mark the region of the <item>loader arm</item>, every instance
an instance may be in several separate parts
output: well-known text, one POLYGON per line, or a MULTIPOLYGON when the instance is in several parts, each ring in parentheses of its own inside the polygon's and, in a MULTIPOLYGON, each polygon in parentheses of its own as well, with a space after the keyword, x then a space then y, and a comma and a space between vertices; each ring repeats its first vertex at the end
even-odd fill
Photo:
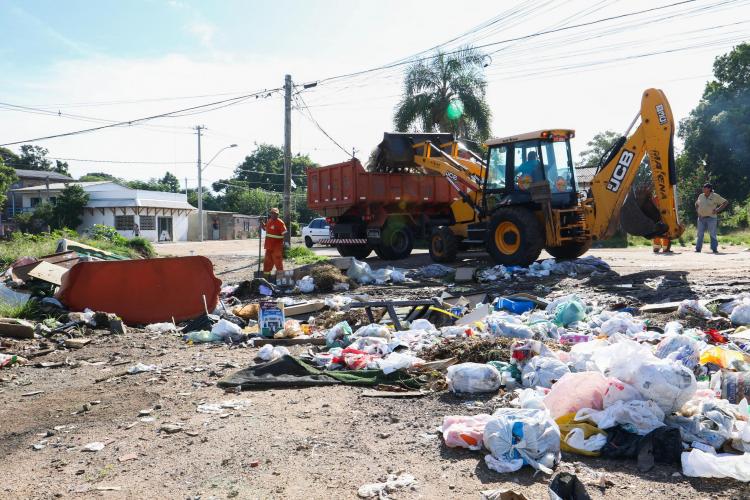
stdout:
POLYGON ((643 93, 640 113, 633 122, 630 129, 640 116, 640 123, 635 131, 629 135, 630 130, 622 137, 592 180, 590 197, 584 202, 587 222, 594 239, 604 239, 610 236, 616 231, 625 200, 632 188, 639 166, 645 155, 648 155, 655 197, 655 203, 661 220, 657 224, 658 230, 648 236, 661 236, 673 239, 679 238, 684 230, 678 219, 676 195, 677 180, 673 146, 674 122, 670 106, 663 92, 657 89, 648 89, 643 93))

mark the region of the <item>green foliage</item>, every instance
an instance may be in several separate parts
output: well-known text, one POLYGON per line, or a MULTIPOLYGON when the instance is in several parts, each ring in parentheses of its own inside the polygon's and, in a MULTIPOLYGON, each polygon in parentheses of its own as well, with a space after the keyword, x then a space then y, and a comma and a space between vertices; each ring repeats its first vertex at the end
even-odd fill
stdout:
POLYGON ((70 184, 65 187, 58 198, 54 207, 54 228, 75 228, 80 225, 83 209, 88 202, 89 196, 80 185, 74 184, 70 184))
POLYGON ((160 184, 164 187, 164 191, 175 193, 180 192, 180 183, 178 179, 175 175, 168 171, 167 171, 164 176, 160 181, 160 184))
POLYGON ((84 182, 110 181, 114 181, 116 182, 123 183, 122 180, 110 174, 101 172, 92 172, 84 175, 79 178, 79 181, 84 182))
POLYGON ((4 147, 0 147, 0 160, 10 167, 15 168, 22 168, 18 164, 19 159, 18 155, 9 149, 4 147))
POLYGON ((89 230, 89 236, 93 239, 107 241, 118 244, 124 245, 127 239, 120 234, 114 227, 102 224, 94 224, 89 230))
POLYGON ((5 165, 4 157, 0 156, 0 210, 1 212, 7 198, 7 192, 10 187, 17 179, 15 172, 13 168, 5 165))
POLYGON ((180 184, 178 179, 173 173, 168 172, 160 179, 152 178, 147 181, 137 180, 129 181, 125 181, 118 179, 114 179, 127 187, 134 189, 153 191, 171 192, 175 193, 180 192, 180 184))
POLYGON ((156 253, 151 242, 142 237, 136 237, 126 240, 125 246, 136 251, 143 256, 149 258, 154 257, 156 253))
POLYGON ((583 150, 580 154, 578 168, 590 168, 597 167, 603 159, 603 157, 621 135, 613 130, 606 130, 595 135, 586 145, 587 149, 583 150))
MULTIPOLYGON (((278 192, 283 192, 284 154, 283 149, 276 145, 264 144, 256 144, 256 149, 235 169, 233 177, 216 182, 212 186, 214 191, 219 192, 237 190, 230 185, 239 185, 240 189, 257 188, 278 192)), ((303 189, 306 184, 306 169, 316 165, 307 155, 292 156, 291 166, 292 180, 297 185, 297 189, 303 189)))
POLYGON ((701 101, 680 124, 679 136, 684 140, 685 147, 682 155, 685 169, 694 169, 701 165, 705 166, 705 176, 703 182, 709 181, 713 183, 716 191, 729 200, 734 202, 747 199, 750 194, 750 103, 750 44, 744 43, 737 46, 727 54, 717 57, 714 63, 714 79, 706 84, 701 101))
POLYGON ((491 112, 486 99, 486 90, 487 82, 484 76, 485 55, 470 47, 465 47, 458 52, 449 54, 437 51, 434 57, 424 60, 415 62, 408 67, 405 74, 403 96, 396 109, 394 119, 395 128, 399 131, 404 132, 414 129, 424 132, 450 132, 457 136, 482 141, 489 137, 491 112), (455 119, 448 116, 449 109, 455 119))
POLYGON ((291 221, 291 236, 300 236, 300 226, 299 222, 295 221, 291 221))
POLYGON ((18 305, 0 302, 0 317, 6 318, 29 319, 36 319, 38 310, 37 302, 33 300, 30 300, 22 304, 18 305))
POLYGON ((328 257, 317 255, 311 250, 304 246, 294 246, 284 249, 284 258, 300 265, 309 264, 318 262, 327 261, 328 257))

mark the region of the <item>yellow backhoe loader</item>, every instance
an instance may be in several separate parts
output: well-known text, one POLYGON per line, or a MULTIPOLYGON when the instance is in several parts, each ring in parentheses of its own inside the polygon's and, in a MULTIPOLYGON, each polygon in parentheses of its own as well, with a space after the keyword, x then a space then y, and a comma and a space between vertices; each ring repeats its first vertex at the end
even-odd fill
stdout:
POLYGON ((451 262, 459 250, 484 246, 496 263, 507 265, 527 265, 537 259, 543 249, 556 258, 575 258, 585 253, 594 241, 608 238, 621 226, 629 233, 649 237, 679 238, 684 229, 678 218, 676 200, 676 174, 673 148, 674 122, 669 104, 662 90, 648 89, 643 93, 640 111, 626 132, 603 157, 587 192, 578 192, 570 146, 575 131, 567 129, 550 129, 486 141, 487 157, 483 160, 472 159, 458 151, 457 144, 433 144, 426 140, 414 144, 414 162, 429 173, 442 175, 459 192, 460 198, 452 203, 450 223, 433 228, 430 240, 430 256, 437 262, 451 262), (638 191, 647 196, 638 196, 633 186, 639 166, 648 154, 652 189, 638 191))

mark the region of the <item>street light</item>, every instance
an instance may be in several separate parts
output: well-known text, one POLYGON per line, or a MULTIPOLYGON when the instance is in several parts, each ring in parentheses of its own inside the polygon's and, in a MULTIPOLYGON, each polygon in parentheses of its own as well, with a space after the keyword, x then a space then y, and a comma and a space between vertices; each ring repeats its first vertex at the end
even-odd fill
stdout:
POLYGON ((204 242, 204 215, 203 210, 202 187, 202 173, 216 158, 220 153, 227 149, 237 147, 237 144, 232 144, 221 149, 203 166, 201 165, 200 146, 200 141, 199 139, 198 158, 198 206, 200 226, 200 237, 199 241, 204 242))

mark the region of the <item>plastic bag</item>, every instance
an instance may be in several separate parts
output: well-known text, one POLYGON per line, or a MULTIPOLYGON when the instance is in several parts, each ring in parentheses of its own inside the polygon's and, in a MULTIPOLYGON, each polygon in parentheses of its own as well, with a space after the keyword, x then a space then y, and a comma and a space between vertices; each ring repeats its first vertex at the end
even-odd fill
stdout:
POLYGON ((558 305, 555 310, 554 321, 557 324, 566 327, 571 324, 583 320, 586 316, 586 306, 582 301, 577 298, 573 298, 558 305))
POLYGON ((632 336, 645 330, 645 324, 644 322, 633 317, 630 313, 624 312, 618 312, 607 319, 601 324, 599 328, 604 335, 611 336, 617 333, 621 333, 632 336))
POLYGON ((413 330, 424 330, 429 332, 432 331, 436 331, 435 327, 429 320, 419 318, 411 322, 410 327, 413 330))
POLYGON ((400 352, 393 352, 385 358, 377 360, 377 365, 386 375, 395 372, 395 371, 409 369, 420 364, 424 364, 424 360, 408 353, 400 352))
POLYGON ((180 328, 175 326, 173 323, 165 322, 161 323, 157 323, 146 325, 146 331, 150 333, 162 333, 175 332, 180 331, 180 328))
POLYGON ((700 346, 698 342, 688 337, 677 334, 673 334, 662 339, 656 347, 654 354, 658 358, 671 360, 680 362, 692 370, 698 364, 700 355, 700 346))
POLYGON ((388 340, 380 337, 361 337, 353 340, 349 347, 367 354, 375 354, 381 356, 383 356, 391 352, 388 340))
POLYGON ((536 356, 523 366, 522 373, 522 382, 525 387, 534 387, 539 386, 549 388, 557 381, 570 372, 567 366, 561 361, 555 357, 540 356, 536 356))
POLYGON ((568 434, 564 436, 564 441, 571 449, 581 450, 591 452, 598 452, 607 442, 606 434, 601 434, 597 433, 587 438, 585 437, 583 429, 579 428, 573 428, 568 434))
POLYGON ((349 347, 348 347, 342 351, 344 363, 350 370, 377 369, 377 360, 380 356, 371 354, 349 347))
POLYGON ((466 448, 473 450, 481 450, 483 446, 483 434, 487 422, 493 418, 490 414, 480 414, 472 416, 446 416, 443 418, 442 431, 443 438, 446 446, 453 448, 457 447, 466 448))
POLYGON ((746 482, 750 481, 750 453, 746 453, 741 455, 732 455, 726 454, 718 455, 704 452, 698 449, 694 449, 689 452, 683 453, 681 457, 683 474, 692 477, 702 477, 731 478, 741 481, 746 482))
POLYGON ((582 455, 595 457, 600 455, 599 451, 607 442, 607 434, 596 426, 583 422, 574 422, 575 413, 570 413, 559 417, 555 420, 560 429, 561 437, 561 450, 582 455))
POLYGON ((359 338, 360 337, 371 337, 390 338, 391 336, 390 330, 386 326, 373 323, 373 324, 366 325, 361 327, 354 332, 353 337, 359 338))
POLYGON ((257 357, 264 361, 271 361, 280 358, 285 355, 289 355, 290 353, 286 347, 282 346, 277 346, 275 347, 270 344, 265 344, 267 345, 262 346, 258 353, 257 357))
POLYGON ((595 339, 588 342, 585 342, 574 344, 569 352, 569 363, 572 369, 577 372, 598 370, 599 369, 593 359, 594 353, 603 348, 610 346, 606 340, 599 339, 595 339))
POLYGON ((641 364, 633 377, 626 381, 630 383, 645 397, 656 402, 665 413, 669 413, 679 410, 693 395, 697 389, 697 384, 693 372, 684 365, 678 362, 657 359, 656 361, 649 360, 641 364))
POLYGON ((284 329, 274 334, 273 338, 294 338, 303 335, 303 332, 299 321, 292 319, 287 319, 284 324, 284 329))
POLYGON ((347 276, 361 284, 368 284, 374 282, 375 280, 372 276, 372 270, 370 266, 365 262, 360 261, 353 259, 350 267, 347 272, 347 276))
POLYGON ((550 392, 544 397, 544 404, 549 410, 552 417, 556 419, 570 413, 574 413, 583 408, 603 409, 603 396, 609 385, 608 380, 598 372, 582 372, 580 373, 567 373, 552 385, 550 392))
POLYGON ((678 310, 678 315, 681 317, 685 317, 691 315, 706 319, 709 319, 713 317, 713 314, 703 305, 697 300, 691 300, 687 299, 682 301, 679 305, 678 310))
POLYGON ((483 437, 484 446, 491 452, 485 456, 486 465, 491 469, 500 472, 512 472, 518 470, 525 464, 549 474, 560 459, 560 431, 557 425, 547 410, 501 408, 494 413, 492 419, 488 421, 485 427, 483 437))
POLYGON ((684 329, 683 325, 678 321, 671 321, 666 323, 663 329, 666 336, 667 335, 680 335, 683 333, 684 329))
POLYGON ((601 411, 590 409, 580 409, 575 416, 575 421, 591 421, 601 429, 607 429, 619 424, 629 431, 640 435, 644 435, 659 427, 664 426, 664 412, 652 401, 616 401, 613 405, 601 411))
POLYGON ((520 321, 517 316, 513 316, 503 313, 493 313, 485 319, 488 331, 494 336, 510 337, 515 338, 527 338, 529 339, 534 337, 534 332, 520 321))
POLYGON ((603 401, 603 407, 604 409, 608 408, 618 401, 626 402, 636 400, 644 400, 644 398, 636 388, 631 385, 614 378, 609 378, 607 384, 607 388, 604 394, 603 401))
POLYGON ((738 362, 744 362, 744 356, 742 353, 723 348, 718 346, 714 346, 707 349, 700 354, 700 364, 703 365, 710 363, 717 365, 722 368, 731 368, 733 363, 738 362))
POLYGON ((542 389, 526 388, 528 389, 516 389, 517 398, 512 401, 512 405, 525 409, 531 409, 546 410, 543 399, 546 395, 542 389))
POLYGON ((675 427, 680 429, 683 439, 688 442, 695 441, 709 445, 716 449, 720 449, 726 440, 730 439, 733 435, 737 413, 734 407, 721 400, 703 400, 699 407, 699 413, 689 417, 685 417, 677 415, 667 417, 666 422, 670 427, 675 427))
POLYGON ((487 364, 473 363, 461 363, 448 367, 447 372, 447 378, 449 389, 455 393, 472 393, 493 392, 498 390, 501 385, 501 374, 493 367, 487 364))
POLYGON ((225 338, 232 337, 237 335, 241 335, 242 329, 240 326, 225 319, 221 319, 216 323, 214 324, 211 330, 212 334, 218 335, 225 338))
POLYGON ((750 304, 743 304, 734 308, 731 313, 730 318, 731 322, 735 325, 750 325, 750 304))
POLYGON ((353 300, 351 297, 339 295, 336 295, 331 297, 327 297, 324 301, 325 306, 335 311, 348 310, 350 304, 353 300))
POLYGON ((315 284, 314 279, 310 276, 305 276, 297 281, 297 286, 300 292, 305 293, 312 293, 315 288, 315 284))
POLYGON ((351 344, 350 336, 352 335, 352 330, 348 322, 342 321, 333 326, 326 334, 326 345, 328 348, 335 347, 346 347, 351 344))

